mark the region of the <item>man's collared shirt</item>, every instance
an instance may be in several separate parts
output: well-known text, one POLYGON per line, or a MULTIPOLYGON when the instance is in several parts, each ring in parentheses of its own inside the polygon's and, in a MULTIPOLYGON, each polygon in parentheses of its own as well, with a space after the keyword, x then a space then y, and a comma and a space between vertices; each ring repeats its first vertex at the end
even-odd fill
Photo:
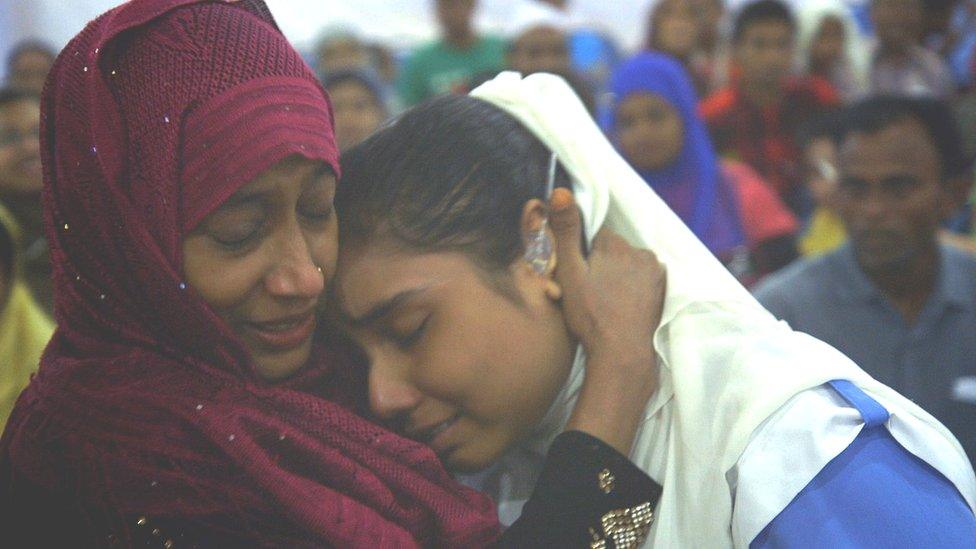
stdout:
POLYGON ((976 257, 945 246, 940 246, 940 269, 935 289, 914 324, 909 324, 859 268, 852 247, 848 243, 836 251, 817 258, 802 261, 767 279, 756 291, 756 298, 777 317, 786 321, 795 329, 823 340, 846 354, 871 375, 914 401, 946 425, 960 440, 972 460, 976 457, 976 257))

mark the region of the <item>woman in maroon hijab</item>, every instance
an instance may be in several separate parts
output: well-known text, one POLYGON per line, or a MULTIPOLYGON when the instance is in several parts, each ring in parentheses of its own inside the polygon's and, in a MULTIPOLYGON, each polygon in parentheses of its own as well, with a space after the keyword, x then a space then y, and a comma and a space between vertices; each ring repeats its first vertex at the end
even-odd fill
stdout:
MULTIPOLYGON (((0 442, 0 521, 5 543, 73 547, 154 543, 158 546, 395 547, 416 545, 474 547, 499 541, 493 503, 452 481, 429 448, 403 439, 352 413, 364 392, 354 364, 339 350, 313 342, 316 304, 334 268, 337 231, 331 201, 340 172, 329 103, 311 72, 279 32, 262 1, 134 0, 94 20, 60 54, 44 92, 42 118, 46 226, 53 259, 58 329, 43 358, 38 375, 22 395, 0 442)), ((606 510, 635 503, 654 490, 648 478, 636 476, 602 504, 606 510)), ((546 524, 544 506, 529 505, 544 530, 560 523, 546 524)), ((628 464, 614 460, 618 478, 629 479, 628 464)), ((636 418, 644 403, 631 405, 636 418)), ((515 532, 538 531, 524 525, 515 532)))

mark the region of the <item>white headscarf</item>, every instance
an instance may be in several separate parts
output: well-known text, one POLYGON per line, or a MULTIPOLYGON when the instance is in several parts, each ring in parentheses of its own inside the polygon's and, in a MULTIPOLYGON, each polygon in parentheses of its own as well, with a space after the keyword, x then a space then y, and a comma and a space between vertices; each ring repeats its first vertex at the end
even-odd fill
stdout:
MULTIPOLYGON (((892 414, 887 426, 901 445, 943 473, 958 488, 972 509, 976 509, 976 478, 958 442, 941 424, 907 399, 871 378, 837 350, 811 337, 793 331, 762 308, 618 154, 586 112, 585 108, 562 79, 542 73, 523 78, 516 73, 504 73, 473 91, 471 95, 494 104, 516 118, 556 153, 573 178, 575 194, 584 218, 588 240, 603 226, 609 227, 636 246, 653 250, 667 268, 667 293, 662 321, 653 339, 660 369, 660 388, 650 402, 630 459, 665 487, 646 547, 731 547, 732 497, 726 475, 736 464, 757 428, 794 395, 836 379, 851 380, 892 414)), ((549 426, 550 432, 536 434, 543 441, 561 429, 583 379, 580 360, 547 419, 558 418, 563 424, 549 426)), ((798 491, 816 476, 817 467, 808 479, 792 479, 798 491)), ((495 485, 505 484, 506 470, 495 470, 495 485)), ((519 473, 511 459, 499 466, 519 473)))

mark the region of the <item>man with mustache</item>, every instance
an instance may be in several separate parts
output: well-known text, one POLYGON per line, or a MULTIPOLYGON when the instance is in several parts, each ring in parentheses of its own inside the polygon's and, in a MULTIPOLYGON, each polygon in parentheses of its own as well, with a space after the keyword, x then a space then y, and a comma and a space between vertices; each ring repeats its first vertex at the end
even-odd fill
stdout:
POLYGON ((970 420, 976 413, 976 257, 938 243, 940 224, 960 206, 972 181, 969 165, 961 149, 958 131, 948 105, 937 100, 877 97, 850 107, 838 137, 838 170, 837 210, 851 241, 835 252, 801 262, 768 279, 757 291, 757 297, 771 311, 797 330, 806 332, 835 346, 877 379, 906 395, 945 424, 961 442, 972 462, 976 456, 976 425, 970 420))

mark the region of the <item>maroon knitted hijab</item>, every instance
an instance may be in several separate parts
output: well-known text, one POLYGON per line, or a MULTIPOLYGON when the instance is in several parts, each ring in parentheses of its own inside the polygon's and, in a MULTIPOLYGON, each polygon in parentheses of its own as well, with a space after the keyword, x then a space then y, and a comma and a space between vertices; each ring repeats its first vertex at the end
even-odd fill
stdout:
POLYGON ((498 532, 492 501, 453 482, 428 448, 397 437, 337 404, 362 388, 344 383, 350 362, 318 345, 311 363, 299 378, 276 386, 261 381, 232 333, 181 279, 180 240, 194 225, 253 177, 292 154, 323 161, 338 171, 330 107, 314 76, 283 37, 261 1, 134 0, 96 19, 65 48, 55 65, 43 98, 42 147, 45 176, 45 216, 55 271, 57 331, 44 356, 38 376, 21 397, 0 443, 0 455, 10 474, 77 500, 79 507, 108 510, 113 533, 125 541, 141 516, 190 520, 205 529, 236 528, 257 545, 284 547, 311 546, 376 547, 424 545, 469 547, 487 544, 498 532))

